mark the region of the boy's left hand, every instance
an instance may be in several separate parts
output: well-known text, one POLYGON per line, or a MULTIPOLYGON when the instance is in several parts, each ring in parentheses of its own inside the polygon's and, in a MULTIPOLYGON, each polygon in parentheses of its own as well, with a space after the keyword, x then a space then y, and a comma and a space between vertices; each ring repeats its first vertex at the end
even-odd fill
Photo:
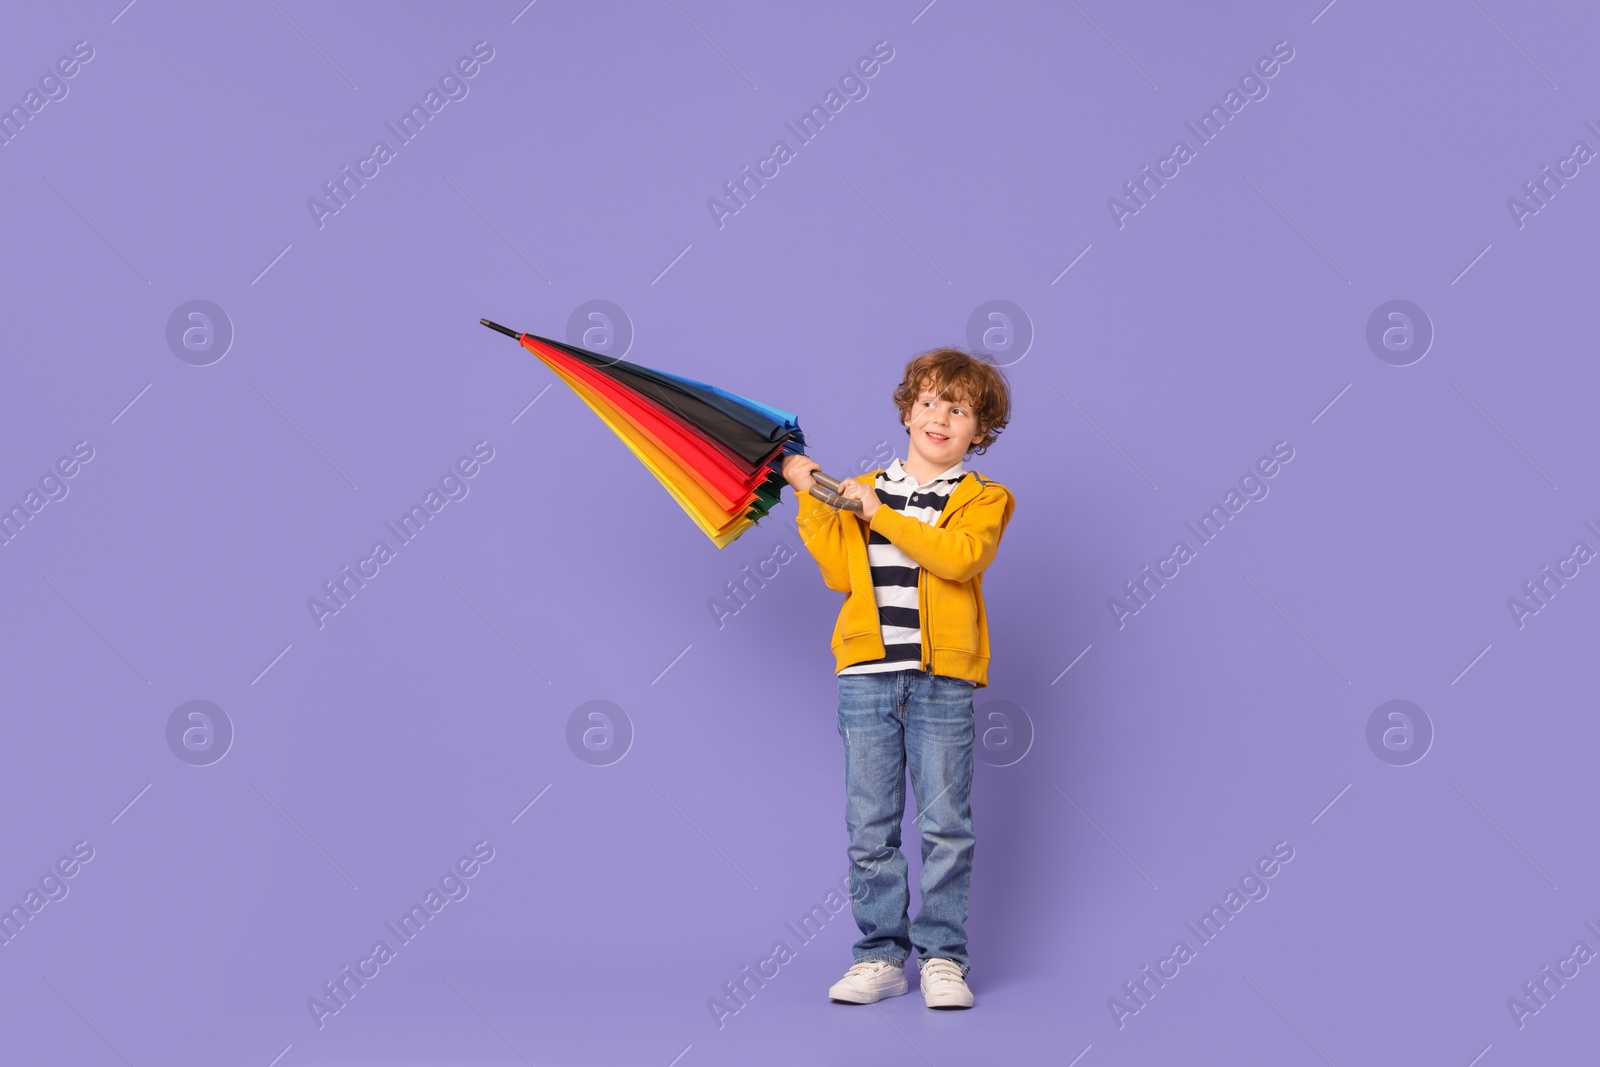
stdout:
POLYGON ((842 482, 839 491, 840 496, 861 501, 861 512, 853 512, 864 522, 870 522, 873 515, 881 503, 874 488, 869 487, 861 482, 851 479, 842 482))

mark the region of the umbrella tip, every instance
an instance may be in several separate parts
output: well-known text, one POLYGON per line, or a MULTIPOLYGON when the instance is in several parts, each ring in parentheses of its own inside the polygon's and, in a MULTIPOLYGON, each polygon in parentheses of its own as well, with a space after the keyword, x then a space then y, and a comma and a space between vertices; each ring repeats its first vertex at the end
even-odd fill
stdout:
POLYGON ((480 323, 489 328, 518 340, 523 336, 519 332, 503 326, 485 318, 481 318, 480 323))

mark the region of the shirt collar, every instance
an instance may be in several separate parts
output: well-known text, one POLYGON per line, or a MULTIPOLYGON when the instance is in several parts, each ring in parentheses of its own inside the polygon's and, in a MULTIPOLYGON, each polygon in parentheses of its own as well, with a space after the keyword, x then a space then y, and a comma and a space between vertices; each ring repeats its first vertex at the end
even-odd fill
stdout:
POLYGON ((958 461, 951 467, 931 479, 929 483, 917 483, 916 479, 901 465, 901 460, 897 456, 885 471, 886 476, 891 479, 908 481, 914 484, 930 484, 935 481, 958 481, 966 472, 963 461, 958 461))

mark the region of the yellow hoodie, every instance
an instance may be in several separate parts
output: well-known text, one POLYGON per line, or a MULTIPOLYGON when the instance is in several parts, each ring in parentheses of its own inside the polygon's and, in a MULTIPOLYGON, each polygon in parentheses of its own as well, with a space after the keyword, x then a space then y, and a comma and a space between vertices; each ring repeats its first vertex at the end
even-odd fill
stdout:
MULTIPOLYGON (((918 591, 923 671, 974 681, 976 687, 986 687, 990 653, 981 584, 983 571, 993 560, 1014 508, 1014 498, 1004 486, 971 471, 952 490, 936 523, 931 524, 880 505, 869 526, 898 547, 918 564, 918 591)), ((847 594, 834 628, 831 643, 837 669, 886 656, 867 554, 868 526, 853 512, 838 511, 805 492, 794 494, 798 502, 797 527, 803 542, 817 562, 826 587, 847 594)), ((873 489, 879 469, 853 478, 873 489)))

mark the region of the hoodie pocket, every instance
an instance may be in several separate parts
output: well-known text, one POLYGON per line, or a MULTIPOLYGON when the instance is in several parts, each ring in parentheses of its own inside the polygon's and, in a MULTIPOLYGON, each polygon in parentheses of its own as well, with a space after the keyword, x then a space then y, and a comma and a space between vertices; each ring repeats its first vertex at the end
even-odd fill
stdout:
POLYGON ((977 656, 979 643, 977 601, 978 594, 974 582, 955 582, 934 577, 930 573, 928 580, 936 584, 930 587, 928 631, 934 647, 977 656))

